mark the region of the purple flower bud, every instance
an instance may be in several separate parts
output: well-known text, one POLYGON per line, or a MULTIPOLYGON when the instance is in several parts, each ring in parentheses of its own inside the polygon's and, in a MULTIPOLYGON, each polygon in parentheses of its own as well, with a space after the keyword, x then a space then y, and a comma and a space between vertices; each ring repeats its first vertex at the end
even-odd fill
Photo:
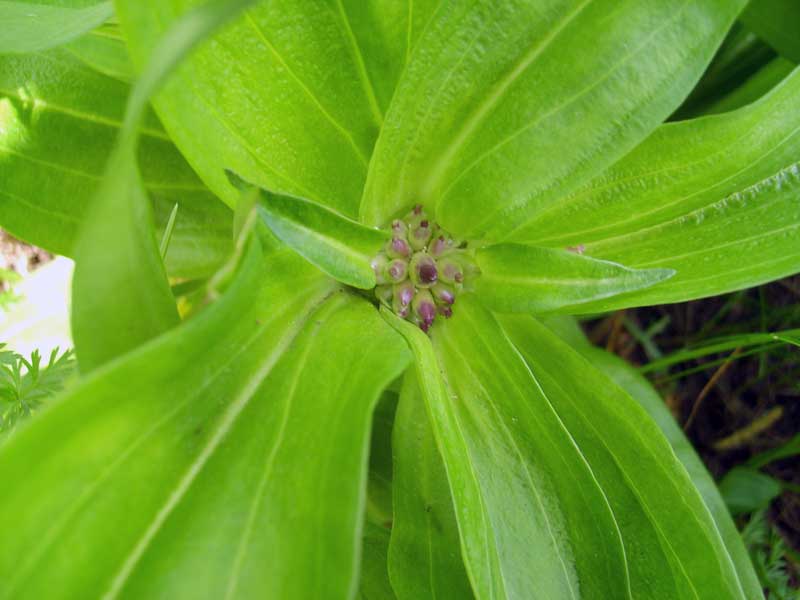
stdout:
POLYGON ((419 287, 429 287, 436 283, 438 276, 438 271, 435 260, 425 253, 419 252, 412 257, 410 265, 410 275, 415 284, 419 287))
POLYGON ((461 284, 464 278, 462 269, 460 264, 453 260, 445 258, 439 261, 441 276, 442 281, 452 284, 461 284))
POLYGON ((448 319, 452 316, 453 312, 451 307, 449 306, 440 306, 438 310, 439 314, 443 316, 444 318, 448 319))
POLYGON ((408 271, 408 265, 406 261, 401 259, 395 259, 388 263, 385 272, 385 278, 392 282, 397 283, 402 281, 406 278, 408 271))
POLYGON ((430 289, 437 303, 445 305, 452 305, 455 301, 455 292, 452 287, 442 283, 437 283, 430 289))
POLYGON ((415 290, 413 284, 408 280, 393 286, 393 290, 392 307, 394 312, 398 315, 405 318, 409 313, 409 309, 415 294, 415 290))
POLYGON ((449 252, 455 248, 455 241, 451 238, 447 238, 440 234, 430 245, 429 251, 433 256, 438 257, 442 256, 449 252))
POLYGON ((433 323, 436 315, 436 308, 433 297, 429 291, 425 290, 420 290, 416 295, 412 304, 413 313, 423 331, 427 331, 433 323))
POLYGON ((401 238, 393 238, 387 247, 387 251, 390 256, 394 258, 407 258, 411 253, 411 249, 407 241, 401 238))
POLYGON ((416 204, 411 212, 415 215, 421 215, 423 208, 421 204, 416 204))
POLYGON ((416 250, 422 250, 427 245, 431 238, 432 234, 432 229, 428 220, 423 219, 418 226, 412 229, 409 236, 409 244, 416 250))
POLYGON ((405 236, 407 230, 407 226, 405 222, 401 220, 397 219, 392 222, 391 228, 393 236, 401 238, 405 236))

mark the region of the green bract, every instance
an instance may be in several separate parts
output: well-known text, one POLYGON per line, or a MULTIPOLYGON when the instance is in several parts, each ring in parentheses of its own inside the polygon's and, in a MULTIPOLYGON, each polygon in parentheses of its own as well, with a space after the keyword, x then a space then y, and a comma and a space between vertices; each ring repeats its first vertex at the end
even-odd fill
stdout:
POLYGON ((0 140, 0 225, 22 238, 76 259, 72 324, 82 378, 0 446, 0 598, 389 598, 749 600, 763 596, 743 545, 708 473, 647 383, 613 357, 590 346, 565 316, 697 298, 743 288, 800 271, 800 82, 790 2, 764 2, 787 16, 776 20, 753 4, 743 19, 783 56, 758 55, 752 78, 732 92, 725 84, 744 0, 211 0, 116 0, 112 22, 105 1, 0 2, 0 140), (680 107, 691 120, 663 123, 680 107))

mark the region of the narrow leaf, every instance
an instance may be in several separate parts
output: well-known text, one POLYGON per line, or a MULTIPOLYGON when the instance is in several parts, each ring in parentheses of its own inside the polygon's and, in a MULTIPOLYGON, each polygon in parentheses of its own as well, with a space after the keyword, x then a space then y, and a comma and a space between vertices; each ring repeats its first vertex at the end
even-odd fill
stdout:
POLYGON ((592 302, 627 292, 650 287, 674 275, 674 271, 667 269, 631 269, 612 262, 595 259, 568 251, 517 244, 502 244, 479 249, 476 254, 477 262, 481 272, 475 283, 475 293, 487 306, 500 312, 544 313, 549 312, 591 312, 592 302))
POLYGON ((500 241, 525 224, 528 219, 629 152, 678 106, 699 78, 745 0, 657 0, 556 0, 545 2, 458 1, 442 3, 422 35, 399 82, 372 158, 361 210, 364 223, 381 225, 416 202, 437 206, 436 219, 447 229, 462 238, 500 241))
POLYGON ((689 300, 749 287, 797 272, 800 267, 800 117, 800 68, 795 71, 764 98, 735 112, 665 125, 634 151, 602 176, 533 221, 525 231, 531 243, 560 247, 585 244, 586 254, 638 268, 673 268, 678 274, 661 285, 615 298, 597 307, 604 309, 689 300))
POLYGON ((389 549, 389 572, 394 590, 399 600, 421 600, 451 597, 466 600, 472 597, 470 585, 461 556, 459 534, 446 472, 427 415, 425 405, 414 371, 409 371, 405 377, 394 426, 393 438, 394 464, 393 493, 394 516, 389 549))
POLYGON ((370 289, 376 286, 376 277, 371 262, 380 249, 390 238, 389 232, 366 227, 311 201, 272 192, 261 189, 257 211, 260 216, 278 238, 324 272, 344 284, 363 289, 370 289))
POLYGON ((437 444, 440 448, 455 506, 465 564, 477 598, 574 598, 583 593, 600 598, 629 598, 627 571, 617 524, 606 499, 583 456, 517 352, 489 313, 467 297, 459 300, 458 314, 432 330, 432 341, 415 326, 386 315, 408 340, 414 352, 418 377, 437 444))
POLYGON ((43 0, 32 2, 21 0, 0 0, 0 53, 26 53, 40 51, 66 43, 99 26, 114 14, 113 3, 109 0, 82 7, 62 6, 59 2, 43 0))
POLYGON ((688 475, 651 419, 625 392, 542 325, 530 317, 503 317, 504 329, 529 366, 544 392, 590 465, 612 508, 620 527, 631 577, 632 598, 750 598, 745 593, 716 523, 688 475), (572 377, 560 377, 567 371, 572 377))
POLYGON ((358 600, 392 600, 396 598, 389 579, 387 568, 390 532, 389 530, 371 523, 366 523, 363 537, 361 575, 358 600))
MULTIPOLYGON (((738 578, 748 599, 762 598, 761 587, 741 537, 718 490, 716 483, 667 408, 663 400, 649 382, 635 369, 619 357, 591 345, 573 321, 574 336, 568 336, 570 345, 623 389, 645 410, 664 435, 702 497, 713 518, 729 554, 735 565, 738 578)), ((548 327, 552 329, 552 322, 544 322, 548 327)), ((564 341, 565 336, 561 334, 562 328, 558 336, 564 341)))

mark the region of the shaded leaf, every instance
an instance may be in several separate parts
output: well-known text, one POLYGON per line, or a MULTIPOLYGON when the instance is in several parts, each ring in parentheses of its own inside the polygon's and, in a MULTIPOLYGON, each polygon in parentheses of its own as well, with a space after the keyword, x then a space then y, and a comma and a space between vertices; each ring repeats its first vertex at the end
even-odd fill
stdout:
POLYGON ((398 599, 420 600, 450 597, 467 600, 473 596, 461 556, 459 534, 446 472, 427 415, 425 405, 413 370, 405 375, 399 407, 396 414, 393 436, 394 466, 393 495, 394 513, 389 550, 389 573, 398 599))
POLYGON ((516 312, 539 313, 562 311, 576 313, 584 311, 583 305, 630 291, 651 287, 674 275, 674 271, 667 269, 631 269, 615 263, 594 259, 568 251, 517 244, 502 244, 479 249, 475 254, 481 273, 475 282, 475 292, 482 302, 491 308, 500 312, 516 312))
POLYGON ((612 508, 620 528, 631 578, 631 590, 633 598, 746 598, 745 593, 715 522, 685 470, 672 452, 668 443, 647 414, 621 389, 541 324, 529 317, 504 317, 504 329, 529 366, 544 392, 590 465, 612 508))
POLYGON ((798 33, 800 29, 800 5, 794 0, 751 0, 740 16, 741 21, 750 29, 756 33, 784 56, 796 62, 800 62, 800 37, 798 33))
POLYGON ((782 493, 782 487, 780 481, 755 469, 744 467, 734 467, 719 481, 719 489, 726 504, 733 515, 748 513, 767 508, 772 501, 782 493))
POLYGON ((368 522, 365 527, 362 550, 361 578, 358 596, 359 600, 394 600, 395 596, 390 583, 387 568, 390 530, 368 522))
POLYGON ((0 29, 0 53, 26 53, 40 51, 63 44, 78 37, 103 23, 114 14, 113 3, 109 0, 83 6, 66 6, 59 2, 44 0, 33 2, 22 0, 0 0, 0 21, 3 25, 0 29))
POLYGON ((372 159, 361 214, 366 223, 379 225, 417 202, 436 208, 436 219, 457 237, 500 241, 525 224, 527 220, 574 187, 596 175, 633 148, 677 107, 697 80, 744 2, 740 0, 705 0, 689 3, 676 0, 556 0, 549 3, 472 1, 443 3, 425 30, 399 82, 372 159))
POLYGON ((432 342, 416 327, 385 312, 385 316, 405 336, 415 354, 415 364, 426 407, 448 477, 461 537, 463 557, 476 598, 568 598, 572 597, 629 598, 627 571, 617 524, 592 471, 522 360, 491 315, 468 297, 460 299, 455 317, 432 329, 432 342))
MULTIPOLYGON (((43 54, 0 57, 0 225, 19 238, 58 254, 74 257, 74 244, 92 197, 97 191, 121 125, 128 86, 92 71, 63 48, 43 54)), ((160 239, 172 207, 178 202, 179 213, 166 262, 168 273, 180 277, 200 277, 209 275, 224 261, 231 249, 231 211, 205 188, 171 143, 153 114, 149 114, 143 123, 137 156, 144 187, 153 204, 157 235, 160 239)))

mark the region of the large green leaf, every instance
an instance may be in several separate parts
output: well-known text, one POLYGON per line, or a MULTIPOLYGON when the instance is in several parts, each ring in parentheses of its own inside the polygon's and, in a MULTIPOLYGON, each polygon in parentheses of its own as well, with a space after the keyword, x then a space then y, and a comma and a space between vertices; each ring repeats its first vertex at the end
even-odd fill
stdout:
MULTIPOLYGON (((121 123, 128 86, 91 70, 62 48, 45 54, 0 57, 0 225, 18 237, 59 254, 73 256, 75 239, 86 214, 90 199, 97 190, 121 123)), ((176 225, 166 258, 166 265, 170 274, 181 277, 201 277, 212 273, 231 251, 231 211, 206 189, 173 146, 152 113, 142 126, 138 158, 145 189, 152 199, 158 235, 162 232, 172 207, 177 203, 179 207, 176 225)))
POLYGON ((719 492, 716 484, 689 441, 667 408, 663 400, 646 379, 624 360, 613 354, 592 346, 574 323, 565 323, 574 330, 574 334, 563 328, 566 317, 561 317, 556 323, 551 319, 543 322, 563 340, 567 340, 570 345, 635 399, 654 421, 668 441, 677 458, 683 465, 703 499, 711 514, 736 568, 737 573, 744 589, 746 599, 762 598, 761 587, 741 537, 719 492), (561 325, 554 330, 554 324, 561 325))
POLYGON ((380 249, 390 238, 389 230, 380 230, 366 227, 311 201, 263 190, 259 191, 258 214, 278 238, 313 264, 342 283, 361 289, 373 289, 376 284, 376 275, 371 263, 380 249))
POLYGON ((795 72, 763 99, 735 112, 666 125, 611 170, 531 223, 526 235, 535 243, 556 246, 585 244, 585 254, 639 268, 673 268, 678 275, 656 287, 595 305, 596 309, 679 301, 725 292, 775 279, 800 270, 800 115, 800 69, 795 72))
POLYGON ((286 248, 265 256, 254 242, 246 255, 241 273, 221 299, 192 320, 94 374, 23 429, 0 452, 0 476, 7 486, 0 500, 0 527, 15 534, 5 538, 0 551, 0 576, 5 597, 144 597, 195 598, 199 597, 346 598, 356 591, 371 410, 382 388, 405 368, 408 353, 399 337, 381 322, 373 306, 342 291, 332 293, 330 280, 286 248))
POLYGON ((361 212, 368 224, 381 224, 415 202, 437 207, 437 220, 460 237, 504 238, 571 188, 596 175, 630 150, 675 109, 693 86, 744 2, 740 0, 594 0, 551 0, 547 2, 462 0, 443 4, 425 30, 400 81, 374 153, 361 212))
POLYGON ((133 67, 129 58, 125 41, 118 25, 114 24, 106 24, 67 44, 64 48, 88 66, 101 73, 129 83, 134 77, 133 67))
POLYGON ((0 53, 25 53, 39 51, 63 44, 78 37, 101 24, 113 15, 114 10, 112 1, 108 0, 94 3, 78 2, 76 6, 70 6, 58 1, 38 0, 33 2, 26 0, 0 0, 0 53))
POLYGON ((687 473, 650 417, 621 389, 541 324, 529 317, 505 317, 502 321, 506 332, 529 366, 544 392, 590 465, 612 507, 620 527, 631 577, 631 589, 633 598, 753 598, 752 588, 745 592, 713 518, 687 473))
POLYGON ((650 287, 674 275, 674 271, 667 269, 631 269, 615 263, 589 258, 570 251, 519 244, 501 244, 479 249, 475 254, 481 273, 474 283, 476 294, 484 304, 500 312, 525 312, 529 313, 566 312, 576 312, 581 310, 582 305, 623 293, 650 287))
POLYGON ((444 598, 470 599, 472 593, 461 556, 459 536, 451 495, 444 466, 437 447, 414 371, 409 371, 406 375, 396 415, 392 441, 394 460, 393 497, 394 514, 389 551, 389 572, 392 584, 398 598, 402 600, 420 600, 444 598))
POLYGON ((800 62, 800 4, 795 0, 751 0, 747 7, 740 16, 743 23, 766 41, 774 48, 784 56, 796 62, 800 62))
POLYGON ((629 598, 628 572, 616 521, 592 471, 533 376, 490 314, 468 297, 459 300, 457 315, 432 330, 432 342, 415 326, 394 317, 390 320, 407 338, 415 354, 419 380, 434 434, 440 449, 453 496, 466 567, 477 598, 629 598))
MULTIPOLYGON (((385 85, 378 86, 371 78, 382 75, 381 61, 392 59, 378 51, 383 35, 395 45, 394 36, 402 33, 405 44, 405 28, 369 32, 370 18, 357 3, 334 0, 276 0, 260 3, 187 61, 154 102, 167 130, 207 184, 227 202, 233 206, 238 195, 223 174, 226 167, 264 188, 284 192, 326 204, 351 217, 356 216, 369 158, 382 118, 381 102, 385 102, 385 85), (370 56, 360 47, 359 41, 369 45, 370 56), (349 14, 360 11, 358 23, 349 14)), ((135 61, 141 64, 163 29, 195 1, 120 0, 116 3, 135 61)), ((405 52, 392 51, 393 55, 405 60, 405 52)), ((397 71, 399 67, 387 65, 388 71, 397 71)))

